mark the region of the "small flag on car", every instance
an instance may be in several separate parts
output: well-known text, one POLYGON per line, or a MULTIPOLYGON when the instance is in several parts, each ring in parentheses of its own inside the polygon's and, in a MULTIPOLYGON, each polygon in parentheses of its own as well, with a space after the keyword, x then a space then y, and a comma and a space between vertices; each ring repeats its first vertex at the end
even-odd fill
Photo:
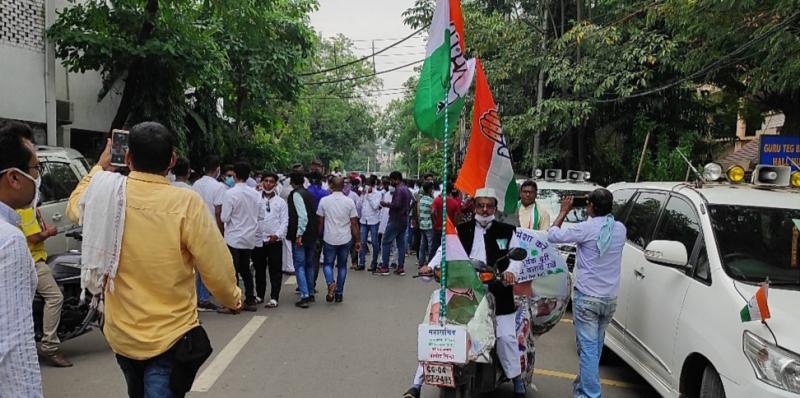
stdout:
POLYGON ((742 322, 765 320, 770 319, 770 314, 767 301, 768 293, 768 283, 762 283, 754 296, 750 299, 745 307, 740 312, 742 322))

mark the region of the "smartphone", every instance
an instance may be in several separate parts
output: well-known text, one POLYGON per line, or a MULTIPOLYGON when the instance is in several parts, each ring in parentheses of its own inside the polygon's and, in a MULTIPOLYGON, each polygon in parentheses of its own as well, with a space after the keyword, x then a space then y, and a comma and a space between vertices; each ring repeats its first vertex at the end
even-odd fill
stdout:
POLYGON ((111 132, 112 134, 111 161, 111 165, 117 167, 125 167, 125 155, 129 147, 129 131, 116 129, 111 132))
POLYGON ((588 206, 588 197, 586 196, 575 196, 573 199, 573 207, 575 208, 588 206))

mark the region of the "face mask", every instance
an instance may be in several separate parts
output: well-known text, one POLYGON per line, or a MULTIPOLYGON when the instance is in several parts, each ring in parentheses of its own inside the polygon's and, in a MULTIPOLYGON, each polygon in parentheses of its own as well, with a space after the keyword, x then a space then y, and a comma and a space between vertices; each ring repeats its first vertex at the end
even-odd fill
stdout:
POLYGON ((174 183, 176 180, 176 178, 174 174, 170 171, 167 176, 167 177, 170 182, 170 183, 174 183))
POLYGON ((388 190, 390 193, 394 193, 396 189, 394 186, 389 186, 388 190))
POLYGON ((495 220, 495 215, 485 216, 480 215, 476 213, 474 217, 476 221, 481 227, 486 228, 491 222, 495 220))
POLYGON ((37 206, 39 199, 39 192, 41 185, 41 174, 38 178, 34 178, 30 175, 17 168, 11 168, 0 171, 0 175, 7 171, 14 170, 18 172, 35 183, 35 191, 34 196, 29 204, 23 208, 34 208, 37 206))
POLYGON ((271 195, 275 193, 275 188, 267 190, 265 189, 263 192, 267 194, 271 195))
POLYGON ((227 176, 224 181, 225 184, 230 187, 234 187, 235 183, 235 181, 233 177, 231 176, 227 176))

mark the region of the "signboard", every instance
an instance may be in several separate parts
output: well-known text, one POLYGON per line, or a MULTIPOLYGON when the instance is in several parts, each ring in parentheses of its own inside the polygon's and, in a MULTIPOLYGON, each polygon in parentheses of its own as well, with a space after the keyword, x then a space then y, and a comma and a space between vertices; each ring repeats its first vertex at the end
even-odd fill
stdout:
POLYGON ((777 166, 792 166, 793 171, 800 170, 791 164, 787 158, 791 158, 796 164, 800 164, 800 136, 790 136, 762 135, 759 148, 760 156, 759 163, 762 164, 777 166))
POLYGON ((565 260, 560 254, 548 241, 546 232, 537 231, 521 228, 517 228, 510 246, 513 248, 524 248, 527 252, 527 257, 520 262, 512 261, 512 267, 518 267, 517 283, 527 282, 542 277, 555 274, 569 272, 565 260))
POLYGON ((423 375, 424 384, 443 387, 455 388, 455 378, 452 364, 436 363, 428 362, 430 363, 423 363, 423 375))
POLYGON ((463 364, 468 362, 468 347, 467 332, 465 327, 460 325, 444 325, 444 326, 424 324, 420 324, 418 328, 418 360, 424 362, 458 363, 463 364))

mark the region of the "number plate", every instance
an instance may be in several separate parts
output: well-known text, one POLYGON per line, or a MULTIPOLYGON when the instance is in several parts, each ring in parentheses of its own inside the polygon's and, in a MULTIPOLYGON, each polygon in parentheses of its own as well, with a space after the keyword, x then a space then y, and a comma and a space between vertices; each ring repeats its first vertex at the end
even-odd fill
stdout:
POLYGON ((428 385, 455 388, 455 384, 454 369, 452 364, 438 363, 427 362, 423 364, 424 376, 424 383, 428 385))

